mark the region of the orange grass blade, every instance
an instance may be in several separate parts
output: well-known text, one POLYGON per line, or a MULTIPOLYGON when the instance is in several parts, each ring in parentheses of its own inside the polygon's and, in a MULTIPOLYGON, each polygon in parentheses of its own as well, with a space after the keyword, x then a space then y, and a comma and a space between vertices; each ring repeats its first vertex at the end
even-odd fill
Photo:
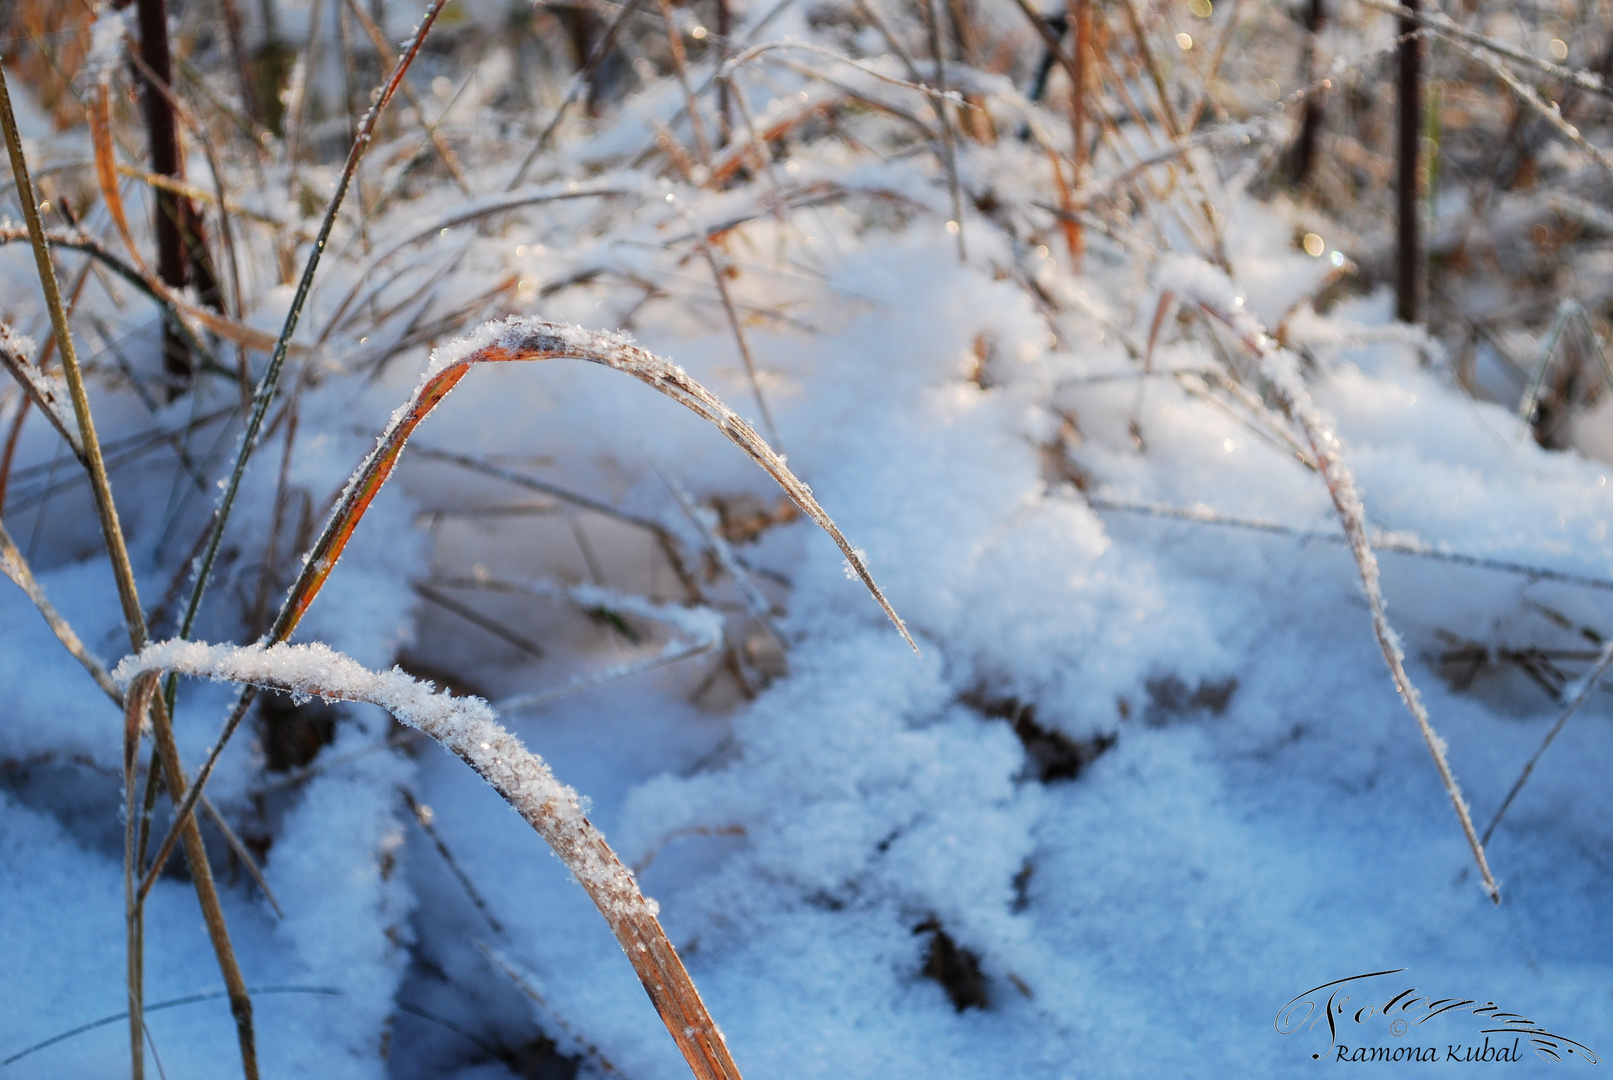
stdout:
POLYGON ((799 508, 834 540, 859 578, 914 651, 919 647, 870 574, 860 553, 853 548, 807 488, 753 428, 678 366, 632 344, 624 337, 531 318, 512 317, 485 326, 436 352, 415 396, 397 413, 374 450, 355 475, 306 561, 268 638, 272 643, 286 640, 324 584, 363 515, 389 476, 412 432, 475 364, 543 360, 569 357, 597 363, 631 375, 709 421, 773 477, 799 508))
POLYGON ((88 117, 97 181, 105 205, 132 261, 143 277, 154 279, 134 242, 119 189, 111 125, 109 80, 102 78, 91 93, 86 110, 88 117))
POLYGON ((277 339, 275 335, 242 324, 193 304, 166 286, 147 266, 133 238, 119 188, 111 127, 109 86, 103 81, 91 93, 87 109, 98 186, 104 202, 136 270, 156 294, 186 318, 198 322, 220 337, 259 351, 268 352, 274 348, 277 339))

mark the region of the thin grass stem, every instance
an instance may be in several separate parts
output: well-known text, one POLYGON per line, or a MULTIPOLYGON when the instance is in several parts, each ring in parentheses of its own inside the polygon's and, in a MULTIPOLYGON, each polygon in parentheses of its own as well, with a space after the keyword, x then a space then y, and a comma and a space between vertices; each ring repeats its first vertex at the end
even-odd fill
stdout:
POLYGON ((770 442, 775 446, 781 445, 777 430, 763 393, 757 368, 748 338, 737 311, 729 288, 725 269, 719 262, 703 231, 698 229, 689 221, 691 234, 709 268, 737 347, 770 442))
POLYGON ((1569 720, 1585 701, 1603 673, 1613 664, 1613 642, 1609 642, 1602 650, 1592 668, 1576 683, 1564 688, 1562 698, 1566 703, 1561 713, 1528 761, 1496 811, 1480 839, 1486 846, 1511 805, 1529 779, 1541 758, 1569 720))
POLYGON ((1165 287, 1191 298, 1205 314, 1227 326, 1260 362, 1263 373, 1283 400, 1284 410, 1305 436, 1336 511, 1356 564, 1371 615, 1374 635, 1398 693, 1424 741, 1480 873, 1484 889, 1494 903, 1500 904, 1500 891, 1488 865, 1483 845, 1473 827, 1470 811, 1448 763, 1443 739, 1435 732, 1423 702, 1404 665, 1404 654, 1399 637, 1388 621, 1379 579, 1379 569, 1352 473, 1343 460, 1340 441, 1304 386, 1294 355, 1278 345, 1257 321, 1235 302, 1235 291, 1228 279, 1203 264, 1174 261, 1162 272, 1165 287))
MULTIPOLYGON (((78 424, 98 517, 111 562, 132 648, 139 651, 147 642, 146 624, 124 538, 118 517, 60 292, 32 188, 4 74, 0 68, 0 120, 24 212, 29 235, 78 424)), ((258 1074, 250 1004, 229 937, 199 833, 192 821, 185 833, 187 857, 196 891, 220 967, 230 991, 246 1080, 257 1080, 258 1074)), ((154 732, 175 801, 185 792, 169 719, 169 709, 152 708, 154 732)), ((142 955, 136 948, 129 951, 131 1012, 138 1003, 142 955)), ((137 1074, 142 1069, 142 1055, 135 1052, 131 1065, 137 1074)), ((131 1015, 131 1026, 140 1018, 131 1015)))
POLYGON ((179 637, 187 637, 193 628, 247 464, 255 448, 266 415, 277 390, 281 371, 322 255, 342 203, 383 111, 397 90, 447 0, 432 0, 406 49, 361 124, 309 254, 281 332, 275 340, 270 360, 254 395, 253 407, 233 466, 216 509, 207 546, 203 552, 192 591, 180 621, 179 637))

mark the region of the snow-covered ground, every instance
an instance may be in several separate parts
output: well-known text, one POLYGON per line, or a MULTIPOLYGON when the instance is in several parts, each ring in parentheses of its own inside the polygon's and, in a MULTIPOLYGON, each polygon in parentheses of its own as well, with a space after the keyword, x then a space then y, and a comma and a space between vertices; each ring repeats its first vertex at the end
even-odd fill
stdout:
MULTIPOLYGON (((396 297, 451 260, 464 271, 426 301, 452 307, 507 269, 545 283, 593 269, 601 280, 541 297, 521 287, 498 307, 633 335, 757 422, 857 549, 919 646, 908 648, 832 543, 716 428, 619 372, 570 360, 477 366, 421 428, 295 637, 504 703, 502 723, 570 785, 642 885, 748 1078, 1288 1077, 1370 1047, 1448 1050, 1520 1044, 1519 1074, 1556 1075, 1613 1050, 1613 792, 1609 698, 1595 687, 1508 811, 1487 849, 1503 902, 1491 904, 1424 741, 1394 687, 1328 490, 1243 343, 1190 303, 1169 307, 1151 345, 1162 263, 1091 232, 1084 273, 971 209, 959 262, 938 163, 844 161, 838 144, 726 195, 609 171, 588 181, 612 199, 533 203, 498 229, 434 227, 453 207, 399 209, 387 227, 420 237, 396 297), (725 250, 747 322, 767 423, 697 248, 667 235, 756 214, 725 250), (903 213, 804 206, 769 219, 769 182, 799 194, 829 175, 844 187, 902 195, 903 213), (709 609, 727 623, 726 647, 557 695, 543 693, 698 637, 709 609), (680 507, 677 488, 703 506, 760 508, 777 519, 727 547, 680 507), (1499 1030, 1521 1017, 1554 1036, 1560 1064, 1499 1030), (473 624, 410 583, 491 616, 534 649, 473 624), (593 510, 498 478, 497 468, 587 496, 593 510), (656 532, 688 556, 704 595, 688 597, 656 532), (1337 994, 1329 1031, 1325 983, 1382 972, 1337 994), (1314 988, 1318 1012, 1279 1013, 1314 988)), ((681 1076, 687 1069, 598 910, 537 834, 459 759, 363 704, 294 715, 337 718, 327 743, 289 768, 270 760, 268 718, 230 744, 207 791, 257 853, 282 917, 205 824, 254 1008, 265 1077, 681 1076)), ((1505 656, 1535 650, 1579 676, 1613 630, 1613 493, 1604 459, 1538 448, 1509 411, 1466 394, 1428 339, 1394 324, 1382 290, 1311 312, 1309 298, 1340 261, 1295 249, 1299 210, 1232 195, 1220 228, 1240 308, 1284 335, 1386 549, 1378 554, 1390 622, 1480 831, 1563 706, 1505 656)), ((0 1060, 108 1016, 115 1019, 0 1066, 4 1079, 126 1075, 121 718, 15 587, 4 586, 0 612, 0 1060)), ((367 370, 369 335, 335 332, 319 377, 303 381, 294 442, 280 426, 253 460, 197 639, 250 642, 264 544, 305 549, 333 499, 428 364, 423 343, 367 370), (281 472, 306 503, 275 507, 281 472)), ((108 668, 129 650, 85 488, 34 496, 75 466, 37 418, 25 426, 5 521, 54 602, 108 668)), ((148 1038, 167 1078, 234 1075, 235 1031, 190 884, 171 872, 150 893, 145 968, 148 1038)), ((144 597, 171 607, 240 427, 232 421, 189 435, 197 482, 156 451, 113 471, 144 597)), ((227 379, 149 413, 88 335, 101 367, 94 401, 108 441, 231 405, 227 379)), ((176 728, 187 763, 203 759, 236 691, 193 679, 182 684, 176 728)), ((965 162, 970 187, 1030 201, 1041 152, 1005 144, 965 162)), ((357 256, 322 278, 308 322, 317 330, 374 270, 357 256)), ((553 165, 552 193, 576 194, 567 163, 620 158, 625 118, 553 165)), ((32 286, 27 250, 9 247, 3 271, 17 296, 32 286)), ((665 81, 628 118, 674 111, 682 96, 665 81)), ((267 290, 253 323, 276 329, 288 296, 267 290)))

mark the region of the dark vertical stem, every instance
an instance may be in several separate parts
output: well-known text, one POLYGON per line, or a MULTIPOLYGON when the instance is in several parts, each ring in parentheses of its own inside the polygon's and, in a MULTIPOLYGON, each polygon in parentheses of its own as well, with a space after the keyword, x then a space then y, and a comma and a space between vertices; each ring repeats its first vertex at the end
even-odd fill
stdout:
POLYGON ((1027 94, 1030 100, 1038 102, 1043 100, 1053 66, 1061 61, 1059 44, 1068 30, 1067 12, 1055 12, 1045 17, 1039 16, 1027 6, 1023 9, 1028 19, 1032 19, 1045 44, 1045 50, 1037 67, 1027 94))
POLYGON ((555 5, 554 14, 563 27, 575 54, 577 70, 582 71, 586 66, 592 50, 591 27, 586 10, 575 5, 555 5))
MULTIPOLYGON (((1323 120, 1323 109, 1320 91, 1314 91, 1306 97, 1301 129, 1295 148, 1292 178, 1296 186, 1302 185, 1309 179, 1314 167, 1316 148, 1323 120)), ((1307 37, 1303 62, 1302 85, 1310 86, 1316 78, 1316 64, 1319 47, 1318 36, 1326 24, 1327 18, 1323 0, 1310 0, 1307 15, 1307 37)))
MULTIPOLYGON (((192 200, 183 195, 168 193, 176 212, 183 253, 185 273, 204 304, 222 313, 224 309, 218 271, 208 250, 203 221, 192 200)), ((176 132, 179 121, 187 120, 186 111, 169 80, 157 74, 142 55, 130 56, 148 91, 158 94, 172 117, 176 132)), ((178 171, 172 175, 183 179, 183 158, 176 153, 178 171)), ((192 123, 191 128, 201 134, 205 152, 206 136, 192 123)), ((195 348, 197 343, 187 338, 188 348, 195 348)), ((221 218, 228 213, 221 208, 221 218)), ((177 135, 173 143, 177 149, 177 135)))
POLYGON ((963 228, 962 200, 956 165, 957 149, 947 97, 946 59, 941 26, 941 10, 937 0, 925 0, 921 5, 925 14, 934 70, 935 88, 931 95, 931 104, 940 127, 944 163, 948 177, 951 200, 952 221, 948 225, 956 240, 958 259, 961 265, 968 260, 963 228))
POLYGON ((597 19, 587 7, 578 4, 557 9, 557 14, 565 28, 574 48, 579 76, 587 79, 586 96, 586 107, 591 116, 596 113, 598 85, 595 75, 597 64, 595 57, 596 41, 598 34, 597 19))
MULTIPOLYGON (((732 27, 730 0, 716 0, 716 31, 717 67, 720 71, 730 55, 730 38, 732 27)), ((725 147, 731 138, 732 126, 729 82, 722 78, 718 83, 719 147, 725 147)))
MULTIPOLYGON (((141 60, 151 76, 142 79, 142 95, 153 173, 178 179, 182 174, 177 129, 173 108, 159 86, 153 84, 153 78, 164 86, 172 86, 172 67, 167 28, 166 0, 137 0, 141 60)), ((186 263, 179 200, 175 193, 157 188, 155 223, 159 277, 171 290, 181 290, 186 282, 186 263)), ((172 328, 165 326, 163 334, 163 362, 170 401, 188 389, 192 378, 190 353, 184 341, 172 328)))
MULTIPOLYGON (((1397 317, 1406 323, 1418 323, 1423 319, 1423 272, 1420 230, 1420 168, 1422 128, 1422 39, 1417 33, 1418 25, 1412 18, 1403 17, 1400 22, 1398 113, 1397 137, 1398 147, 1398 188, 1397 192, 1398 250, 1397 317)), ((1420 11, 1421 0, 1405 0, 1405 6, 1413 12, 1420 11)))

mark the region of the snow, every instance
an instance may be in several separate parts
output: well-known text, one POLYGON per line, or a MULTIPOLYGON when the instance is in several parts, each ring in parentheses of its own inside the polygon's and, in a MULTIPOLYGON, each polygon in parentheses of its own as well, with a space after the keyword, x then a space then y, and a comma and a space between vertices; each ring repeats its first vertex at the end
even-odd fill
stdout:
MULTIPOLYGON (((410 193, 337 226, 280 398, 243 487, 194 641, 161 641, 116 665, 116 677, 180 672, 176 735, 187 766, 203 760, 242 683, 281 693, 229 744, 206 790, 258 858, 283 920, 204 821, 232 933, 254 1001, 265 1076, 507 1078, 544 1038, 585 1077, 689 1075, 623 950, 622 925, 659 919, 748 1078, 1289 1077, 1330 1047, 1320 1026, 1281 1034, 1277 1013, 1307 986, 1399 967, 1421 995, 1491 1001, 1603 1053, 1609 1038, 1610 705, 1590 667, 1606 661, 1613 565, 1606 403, 1582 412, 1571 448, 1547 451, 1521 433, 1515 409, 1464 390, 1440 331, 1394 323, 1387 294, 1350 283, 1369 244, 1290 197, 1246 194, 1280 116, 1211 123, 1184 154, 1126 122, 1119 138, 1199 170, 1224 250, 1207 259, 1175 212, 1088 229, 1085 271, 1073 274, 1046 206, 1065 119, 998 76, 957 69, 948 84, 980 100, 996 136, 962 151, 968 261, 957 258, 945 170, 902 114, 856 113, 857 141, 788 134, 767 169, 720 190, 639 159, 664 124, 682 138, 682 91, 664 78, 596 118, 570 116, 528 185, 499 193, 526 147, 493 124, 445 123, 477 185, 468 199, 402 148, 376 146, 364 182, 410 193), (291 643, 257 644, 321 524, 419 421, 418 405, 453 382, 422 438, 452 454, 402 453, 291 643), (778 434, 771 446, 730 403, 756 399, 692 229, 718 251, 778 434), (1484 826, 1567 706, 1577 704, 1487 846, 1502 903, 1487 897, 1452 801, 1484 826), (429 598, 429 588, 512 632, 504 638, 429 598), (1311 229, 1341 258, 1312 258, 1294 240, 1311 229), (1311 302, 1330 280, 1346 280, 1343 300, 1311 302)), ((0 1060, 125 1008, 121 717, 17 587, 0 598, 0 1060)), ((91 395, 154 633, 165 636, 240 421, 186 426, 239 396, 231 375, 170 403, 133 394, 158 339, 150 311, 90 286, 82 303, 136 359, 127 372, 85 345, 91 395)), ((22 427, 5 510, 17 552, 88 654, 110 664, 127 642, 92 508, 68 447, 37 417, 22 427)), ((779 122, 816 115, 845 89, 930 124, 927 101, 892 57, 847 63, 763 44, 738 70, 756 116, 779 122)), ((191 890, 177 866, 156 880, 147 921, 146 1001, 183 1000, 221 985, 191 890)), ((169 1077, 234 1075, 240 1066, 225 1002, 207 998, 150 1013, 151 1039, 169 1077)), ((124 1075, 124 1025, 113 1022, 31 1052, 0 1071, 16 1077, 124 1075)), ((290 299, 265 236, 243 227, 244 323, 274 329, 290 299)), ((28 250, 13 244, 0 268, 12 296, 0 347, 26 363, 40 326, 28 250)), ((280 163, 237 197, 307 226, 280 163)), ((1075 188, 1099 207, 1123 169, 1101 154, 1075 188)), ((1470 1015, 1424 1024, 1440 1047, 1479 1039, 1470 1015)), ((831 41, 793 6, 767 34, 831 41)), ((1550 194, 1578 220, 1606 225, 1589 196, 1550 194)), ((330 90, 331 71, 303 57, 296 89, 330 90)), ((95 23, 95 56, 114 56, 121 15, 95 23)), ((316 5, 286 3, 287 33, 305 34, 316 5)), ((66 401, 56 379, 28 367, 31 394, 66 401)), ((1503 325, 1495 339, 1529 354, 1539 335, 1503 325)), ((1365 1023, 1340 1043, 1399 1045, 1365 1023)), ((1556 1075, 1555 1067, 1526 1051, 1519 1075, 1556 1075)), ((335 174, 307 164, 300 182, 320 192, 335 174)))
POLYGON ((87 79, 109 79, 113 70, 121 63, 125 38, 129 35, 129 13, 127 8, 116 8, 103 4, 97 6, 94 20, 91 26, 91 45, 82 69, 87 79))

